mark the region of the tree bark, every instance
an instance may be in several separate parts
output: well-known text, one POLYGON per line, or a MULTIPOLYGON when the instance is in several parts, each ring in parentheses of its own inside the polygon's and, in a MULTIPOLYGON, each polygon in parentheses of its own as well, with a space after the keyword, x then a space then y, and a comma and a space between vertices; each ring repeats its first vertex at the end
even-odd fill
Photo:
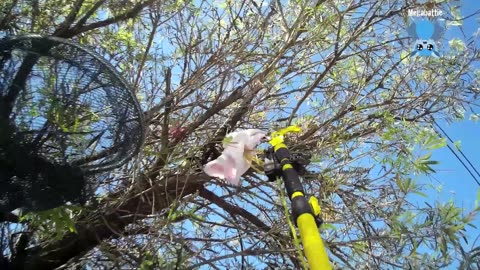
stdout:
MULTIPOLYGON (((61 266, 66 263, 71 259, 82 255, 89 251, 103 241, 108 239, 121 237, 127 225, 135 223, 153 212, 158 212, 170 206, 174 201, 193 193, 200 189, 210 178, 203 173, 195 175, 180 175, 168 177, 168 181, 163 181, 149 188, 144 192, 139 195, 134 191, 129 192, 128 198, 122 204, 115 208, 113 205, 104 205, 104 207, 93 207, 90 209, 93 215, 86 215, 77 222, 76 227, 77 233, 68 233, 60 240, 41 246, 36 246, 14 252, 24 254, 21 260, 13 260, 8 267, 3 269, 12 269, 41 270, 54 269, 61 266), (99 208, 106 209, 97 214, 99 208), (149 202, 156 201, 154 206, 149 202)), ((120 194, 113 194, 109 197, 114 200, 120 194)))

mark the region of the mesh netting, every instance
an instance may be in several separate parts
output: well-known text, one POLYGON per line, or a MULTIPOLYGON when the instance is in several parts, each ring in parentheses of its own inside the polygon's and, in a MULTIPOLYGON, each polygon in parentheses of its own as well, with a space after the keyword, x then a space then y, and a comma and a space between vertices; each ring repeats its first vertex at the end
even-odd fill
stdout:
POLYGON ((62 39, 32 35, 26 35, 0 41, 0 200, 0 206, 12 210, 13 206, 7 207, 17 195, 24 205, 33 208, 50 208, 50 206, 35 206, 39 200, 32 197, 52 196, 60 190, 68 195, 60 201, 76 201, 85 188, 85 175, 112 169, 120 166, 137 153, 143 140, 143 122, 142 113, 134 94, 114 68, 95 52, 62 39))

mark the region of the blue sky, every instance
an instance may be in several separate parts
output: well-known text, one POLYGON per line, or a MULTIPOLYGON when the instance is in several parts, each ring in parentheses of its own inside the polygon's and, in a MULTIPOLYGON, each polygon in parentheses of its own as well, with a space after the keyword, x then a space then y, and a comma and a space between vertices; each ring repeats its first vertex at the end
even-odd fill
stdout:
MULTIPOLYGON (((433 190, 425 190, 428 198, 419 197, 415 199, 421 207, 425 201, 433 205, 434 201, 446 202, 453 198, 457 206, 464 207, 466 212, 473 208, 479 187, 460 163, 447 148, 442 148, 434 151, 432 159, 441 162, 433 168, 437 171, 437 174, 430 176, 423 176, 417 179, 418 183, 431 184, 435 186, 443 186, 442 190, 439 194, 433 190)), ((480 144, 475 140, 480 131, 480 123, 476 123, 468 120, 469 114, 465 114, 467 120, 452 124, 448 124, 440 119, 437 120, 441 126, 449 135, 455 141, 461 140, 462 149, 472 162, 476 166, 480 169, 480 156, 476 155, 480 150, 480 144)), ((464 33, 460 32, 458 27, 450 27, 445 34, 444 41, 445 41, 444 48, 448 50, 448 40, 455 38, 465 40, 471 37, 478 28, 478 16, 474 16, 466 20, 462 28, 464 33)), ((476 0, 465 0, 460 10, 463 16, 469 15, 475 10, 480 9, 480 1, 476 0)), ((186 221, 180 227, 176 224, 178 231, 186 237, 191 236, 195 236, 196 232, 195 225, 190 221, 186 221)), ((158 34, 155 40, 157 46, 160 46, 165 53, 174 51, 175 47, 170 44, 167 39, 158 34)), ((232 201, 235 205, 248 207, 248 204, 239 199, 237 196, 233 196, 232 201)), ((225 195, 222 188, 212 185, 208 188, 218 195, 225 195)), ((472 229, 468 231, 470 244, 474 239, 480 232, 472 229)), ((219 247, 213 247, 213 252, 223 255, 229 252, 219 247)), ((223 221, 218 215, 210 215, 207 220, 218 222, 223 221)), ((226 238, 233 235, 229 233, 214 235, 218 237, 224 236, 226 238)), ((397 26, 406 32, 406 28, 404 24, 397 26)), ((480 229, 480 219, 477 219, 475 223, 480 229)), ((251 260, 258 263, 258 259, 250 257, 251 260)), ((174 77, 174 83, 178 83, 179 79, 174 77)), ((212 206, 213 209, 219 210, 217 206, 212 206)), ((175 68, 173 71, 174 74, 179 71, 175 68)), ((207 265, 200 269, 208 269, 207 265)), ((251 243, 245 243, 248 248, 251 243)), ((261 214, 254 211, 254 214, 261 214)))
MULTIPOLYGON (((430 203, 435 201, 446 202, 452 199, 458 207, 464 208, 466 212, 471 211, 475 206, 475 202, 480 188, 473 178, 446 146, 433 152, 432 159, 441 162, 433 168, 438 172, 430 176, 424 176, 419 179, 419 183, 430 184, 441 187, 441 192, 437 193, 432 190, 426 192, 430 197, 426 199, 423 198, 418 200, 419 205, 426 201, 430 203)), ((448 123, 445 121, 438 119, 438 123, 453 140, 461 142, 461 149, 478 171, 480 171, 480 144, 478 140, 480 132, 480 122, 469 120, 471 113, 466 111, 465 116, 465 120, 454 123, 448 123)), ((463 21, 462 32, 459 27, 452 26, 447 28, 444 39, 444 45, 448 45, 448 40, 455 38, 463 40, 468 40, 479 30, 480 16, 475 15, 463 21)), ((480 1, 474 0, 464 0, 461 4, 460 10, 462 17, 466 17, 479 10, 480 10, 480 1)), ((475 229, 470 227, 467 229, 469 244, 465 247, 480 246, 480 239, 474 242, 480 234, 480 216, 473 222, 479 229, 475 229)), ((477 37, 475 47, 480 49, 480 43, 477 37)), ((478 62, 473 65, 480 70, 480 65, 478 62)), ((455 265, 450 268, 455 270, 455 265)), ((454 148, 453 144, 450 145, 454 148)))
MULTIPOLYGON (((443 186, 442 190, 439 194, 433 190, 424 190, 429 197, 425 198, 419 196, 417 201, 420 206, 424 205, 425 201, 433 205, 434 201, 446 202, 453 198, 457 206, 464 207, 466 212, 473 208, 479 187, 461 164, 447 148, 443 148, 434 151, 432 159, 441 162, 433 168, 437 171, 437 174, 430 176, 423 176, 417 179, 418 183, 431 184, 435 186, 443 186)), ((472 162, 476 166, 480 169, 480 156, 476 155, 480 150, 480 144, 475 140, 480 131, 480 122, 476 123, 468 120, 469 114, 465 114, 467 120, 458 123, 448 124, 440 119, 437 120, 441 126, 449 135, 455 141, 461 140, 462 149, 472 162)), ((455 38, 465 40, 471 37, 478 28, 478 16, 473 16, 465 21, 462 27, 463 33, 456 27, 451 27, 447 29, 444 39, 444 49, 448 50, 448 40, 455 38)), ((476 0, 465 0, 460 10, 463 16, 469 15, 474 11, 480 9, 480 1, 476 0)), ((156 45, 160 46, 165 53, 169 52, 173 52, 176 48, 160 35, 157 35, 155 41, 156 45)), ((195 236, 195 227, 190 221, 186 221, 181 227, 177 228, 186 236, 195 236)), ((479 230, 468 230, 470 243, 472 243, 475 237, 479 234, 479 230)), ((242 201, 234 195, 232 199, 235 205, 249 207, 246 203, 242 201)), ((208 187, 218 195, 223 195, 224 190, 214 185, 208 187)), ((215 215, 208 217, 209 221, 221 222, 221 218, 215 215)), ((224 255, 226 251, 221 249, 213 248, 214 252, 224 255)), ((406 28, 404 24, 397 26, 406 32, 406 28)), ((475 223, 480 229, 480 219, 477 219, 475 223)), ((179 79, 174 77, 174 83, 178 83, 179 79)), ((174 69, 173 74, 177 73, 179 69, 174 69)), ((212 206, 213 209, 219 210, 217 206, 212 206)), ((209 269, 206 265, 203 269, 209 269)), ((254 257, 253 261, 258 262, 254 257)))
MULTIPOLYGON (((429 202, 432 206, 435 201, 446 202, 453 200, 456 206, 464 209, 465 213, 467 213, 475 208, 475 204, 480 188, 473 178, 449 149, 445 147, 434 151, 431 159, 441 162, 433 167, 437 173, 430 176, 423 176, 417 182, 424 184, 429 184, 441 188, 439 193, 431 189, 425 192, 429 197, 427 198, 419 198, 417 203, 421 206, 425 206, 424 202, 429 202)), ((480 132, 480 123, 476 123, 467 119, 465 121, 449 124, 444 121, 439 121, 439 124, 446 133, 455 141, 461 141, 461 149, 478 171, 480 171, 480 157, 478 154, 480 151, 480 144, 478 141, 478 135, 480 132)), ((464 245, 467 250, 480 245, 480 240, 475 240, 480 233, 480 216, 478 216, 473 223, 478 229, 471 227, 467 227, 467 238, 469 243, 464 245)), ((469 169, 474 173, 473 169, 469 169)))
MULTIPOLYGON (((433 167, 438 173, 428 176, 421 176, 416 178, 418 184, 429 184, 437 187, 441 187, 441 191, 438 192, 432 189, 423 191, 428 195, 428 198, 418 196, 413 199, 420 206, 425 207, 424 201, 434 205, 434 201, 447 202, 453 198, 456 205, 465 209, 465 212, 471 211, 474 207, 477 194, 480 189, 478 185, 447 147, 434 150, 431 159, 441 162, 433 167)), ((476 139, 480 133, 480 124, 470 120, 468 111, 465 115, 465 120, 456 123, 450 124, 441 119, 437 119, 438 123, 454 141, 461 141, 462 150, 476 168, 480 171, 480 156, 476 153, 480 153, 480 144, 476 139)), ((448 27, 444 37, 443 49, 448 50, 448 41, 454 38, 465 40, 469 40, 478 29, 479 25, 479 15, 466 19, 463 23, 462 32, 459 27, 453 26, 448 27)), ((461 6, 460 11, 463 18, 480 9, 480 1, 476 0, 464 0, 464 3, 460 2, 461 6)), ((472 228, 468 228, 468 238, 470 245, 466 246, 467 250, 471 247, 475 238, 479 235, 480 231, 472 228)), ((480 229, 480 217, 475 220, 475 225, 480 229)), ((406 28, 404 24, 397 26, 407 32, 406 28)), ((475 245, 480 246, 480 240, 475 245)), ((453 264, 451 270, 456 268, 453 264)), ((476 47, 480 47, 478 41, 476 47)))
MULTIPOLYGON (((442 191, 438 193, 433 190, 425 190, 428 198, 419 197, 415 198, 420 206, 424 206, 424 202, 429 202, 432 206, 434 201, 446 202, 453 198, 457 206, 464 207, 466 212, 473 209, 479 187, 477 184, 450 151, 446 148, 442 148, 434 151, 432 159, 440 162, 440 164, 433 167, 438 173, 430 176, 422 176, 417 179, 419 184, 431 184, 435 186, 442 186, 442 191)), ((438 118, 438 122, 454 141, 460 140, 462 145, 462 149, 474 165, 480 169, 480 156, 475 154, 480 152, 480 143, 476 141, 477 136, 480 132, 480 122, 478 123, 468 120, 469 114, 465 113, 466 120, 453 124, 449 124, 438 118)), ((478 16, 473 16, 465 21, 462 27, 463 33, 456 27, 449 27, 445 33, 444 42, 444 49, 448 50, 448 40, 455 38, 465 40, 471 37, 478 28, 478 16)), ((480 9, 480 1, 476 0, 465 0, 460 9, 462 16, 470 15, 473 11, 480 9)), ((156 39, 157 44, 161 46, 164 52, 176 50, 166 39, 162 39, 158 36, 156 39)), ((195 234, 194 225, 188 220, 181 229, 185 236, 195 234)), ((479 230, 470 229, 468 232, 470 245, 479 233, 479 230)), ((212 188, 212 185, 209 189, 220 195, 224 195, 221 188, 212 188)), ((235 204, 240 206, 247 205, 234 196, 233 200, 235 204)), ((217 215, 213 215, 208 218, 211 221, 221 222, 221 220, 217 215)), ((406 32, 406 26, 403 24, 398 26, 406 32)), ((213 249, 223 255, 226 250, 221 250, 213 249)), ((480 218, 475 223, 480 229, 480 218)), ((178 83, 178 78, 173 80, 178 83)), ((212 209, 218 209, 215 205, 212 209)), ((173 70, 174 73, 179 70, 173 70)))

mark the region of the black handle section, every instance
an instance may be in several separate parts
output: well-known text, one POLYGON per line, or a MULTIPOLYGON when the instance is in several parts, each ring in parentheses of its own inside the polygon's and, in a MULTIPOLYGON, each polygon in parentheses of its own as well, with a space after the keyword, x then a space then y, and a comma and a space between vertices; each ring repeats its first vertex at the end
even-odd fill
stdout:
POLYGON ((290 160, 290 152, 285 148, 281 148, 277 150, 276 149, 275 154, 278 159, 283 167, 283 165, 288 164, 292 165, 292 168, 284 170, 282 168, 282 173, 286 188, 288 196, 290 199, 294 192, 300 192, 305 193, 297 172, 296 171, 293 167, 292 163, 290 160))
POLYGON ((314 215, 312 209, 308 201, 305 196, 298 196, 292 199, 292 214, 296 225, 296 222, 299 215, 306 213, 310 213, 313 217, 314 215))
POLYGON ((285 186, 288 194, 289 199, 295 192, 302 192, 302 194, 305 194, 304 190, 297 173, 294 169, 288 169, 282 172, 284 179, 285 186))

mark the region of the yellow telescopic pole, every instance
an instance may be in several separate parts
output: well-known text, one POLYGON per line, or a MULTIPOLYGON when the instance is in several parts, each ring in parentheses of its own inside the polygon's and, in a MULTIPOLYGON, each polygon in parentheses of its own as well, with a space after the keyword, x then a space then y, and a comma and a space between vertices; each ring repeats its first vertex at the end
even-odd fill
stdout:
MULTIPOLYGON (((282 166, 282 175, 288 195, 291 201, 292 207, 292 212, 299 230, 304 250, 305 255, 311 270, 331 270, 332 268, 328 258, 327 253, 319 232, 312 207, 311 202, 308 201, 304 195, 304 191, 297 172, 293 167, 290 160, 289 161, 290 154, 285 144, 281 143, 273 144, 275 153, 282 166)), ((317 204, 318 209, 318 201, 317 204)))
POLYGON ((310 214, 301 214, 297 219, 297 225, 300 232, 301 239, 303 244, 304 251, 311 270, 328 270, 332 269, 322 240, 319 233, 314 217, 310 214))

